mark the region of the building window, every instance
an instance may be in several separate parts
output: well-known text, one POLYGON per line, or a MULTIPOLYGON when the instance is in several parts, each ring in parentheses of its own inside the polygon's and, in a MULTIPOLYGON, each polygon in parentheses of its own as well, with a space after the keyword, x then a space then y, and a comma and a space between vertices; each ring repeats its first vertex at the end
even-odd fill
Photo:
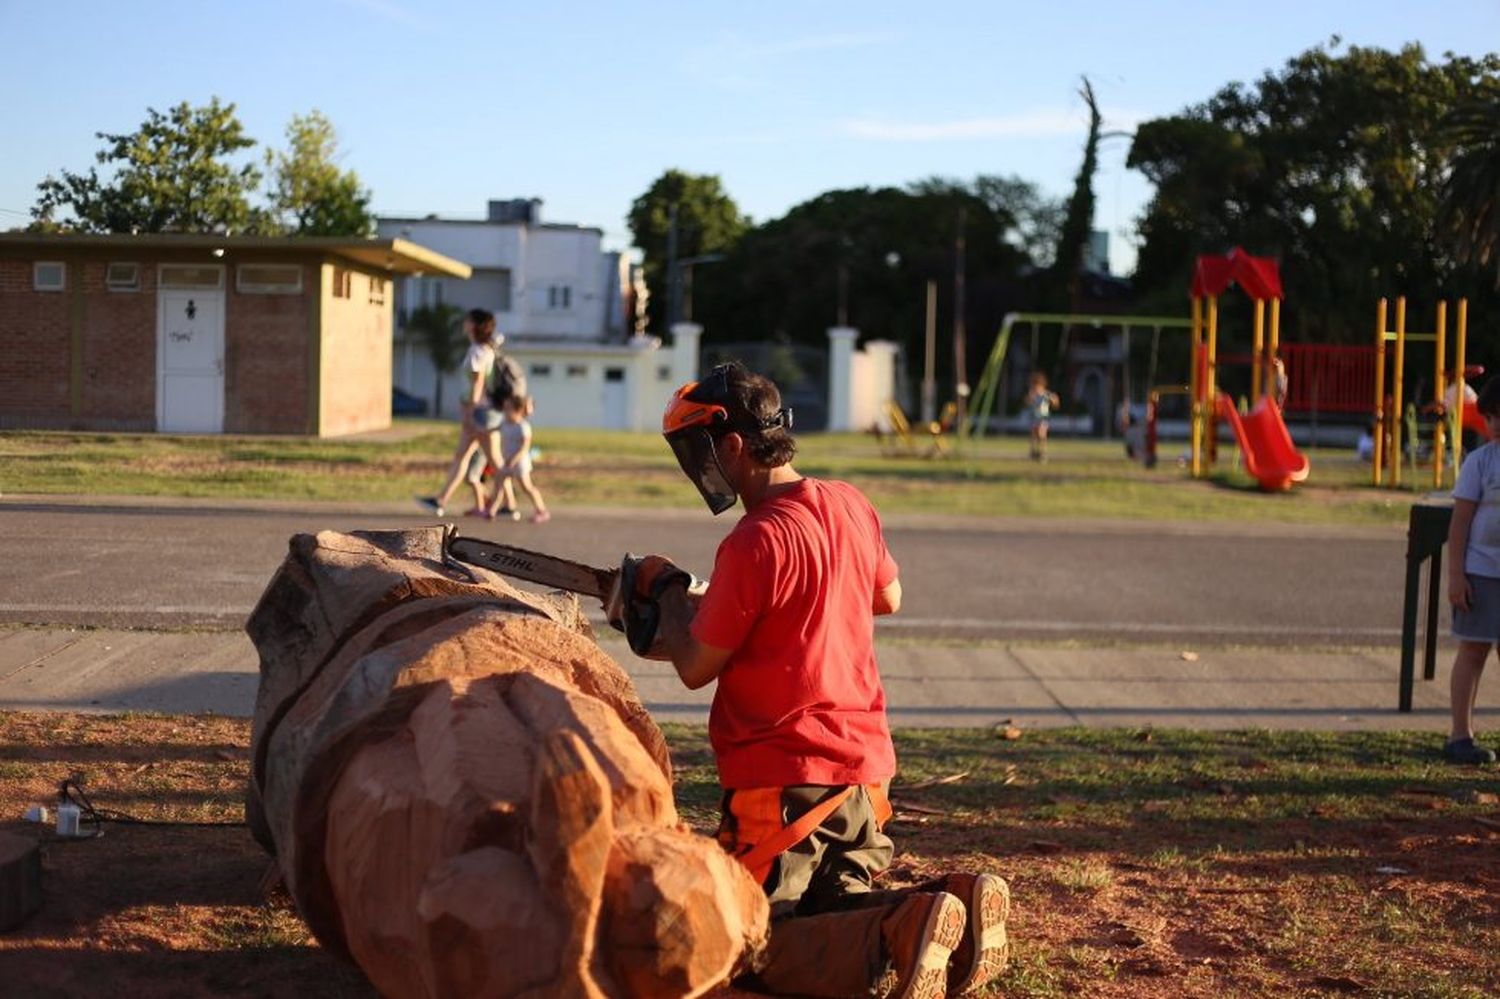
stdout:
POLYGON ((352 290, 352 274, 347 268, 341 267, 333 268, 332 292, 334 298, 350 299, 352 290))
POLYGON ((185 289, 217 289, 223 286, 223 271, 221 267, 209 265, 161 265, 159 273, 159 283, 161 287, 185 289))
POLYGON ((138 263, 116 262, 107 265, 105 281, 107 290, 122 292, 138 291, 140 287, 140 267, 138 263))
POLYGON ((369 277, 369 304, 376 305, 385 305, 387 292, 387 281, 383 278, 373 276, 369 277))
POLYGON ((442 280, 423 278, 417 278, 418 290, 418 307, 433 307, 442 305, 444 301, 444 289, 442 280))
POLYGON ((663 382, 670 382, 673 378, 673 368, 669 365, 659 365, 656 372, 658 381, 663 382))
POLYGON ((236 270, 236 288, 238 292, 249 294, 300 294, 303 289, 303 268, 298 265, 286 265, 249 264, 238 266, 236 270))
POLYGON ((534 378, 550 378, 552 374, 552 366, 549 364, 538 363, 530 365, 530 376, 534 378))
POLYGON ((587 365, 581 364, 569 364, 566 369, 566 374, 569 379, 578 379, 587 378, 589 371, 587 365))
POLYGON ((622 368, 606 368, 604 372, 604 379, 606 383, 623 383, 625 380, 625 370, 622 368))
POLYGON ((63 262, 49 261, 34 262, 34 291, 63 291, 66 283, 66 267, 63 262))
POLYGON ((512 308, 512 275, 510 269, 498 268, 475 268, 470 279, 463 283, 465 301, 496 312, 510 312, 512 308))
POLYGON ((571 305, 571 287, 564 285, 553 285, 548 287, 548 308, 553 309, 569 309, 571 305))

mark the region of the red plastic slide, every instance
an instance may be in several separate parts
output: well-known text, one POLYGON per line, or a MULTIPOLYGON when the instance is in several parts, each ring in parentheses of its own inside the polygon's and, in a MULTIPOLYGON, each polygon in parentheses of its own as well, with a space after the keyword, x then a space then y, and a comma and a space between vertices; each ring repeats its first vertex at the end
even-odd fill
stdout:
POLYGON ((1262 489, 1276 491, 1289 489, 1292 483, 1306 480, 1310 469, 1307 456, 1296 450, 1278 407, 1268 398, 1263 399, 1242 419, 1229 395, 1218 394, 1217 407, 1219 417, 1229 423, 1243 454, 1246 469, 1259 483, 1262 489))

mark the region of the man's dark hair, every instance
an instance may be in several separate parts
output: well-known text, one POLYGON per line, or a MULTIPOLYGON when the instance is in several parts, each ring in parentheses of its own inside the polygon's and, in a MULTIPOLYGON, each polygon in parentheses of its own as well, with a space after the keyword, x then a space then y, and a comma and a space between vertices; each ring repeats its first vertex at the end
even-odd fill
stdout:
POLYGON ((482 344, 487 344, 492 340, 495 332, 495 321, 493 313, 484 309, 475 308, 468 312, 467 317, 473 326, 476 341, 482 344))
POLYGON ((1476 403, 1476 408, 1481 415, 1500 415, 1500 375, 1489 379, 1479 391, 1476 403))
POLYGON ((783 409, 779 389, 770 379, 749 371, 741 362, 735 361, 722 366, 729 397, 727 403, 729 428, 741 434, 750 457, 758 464, 767 467, 779 467, 790 463, 796 452, 796 442, 789 431, 790 413, 783 409))

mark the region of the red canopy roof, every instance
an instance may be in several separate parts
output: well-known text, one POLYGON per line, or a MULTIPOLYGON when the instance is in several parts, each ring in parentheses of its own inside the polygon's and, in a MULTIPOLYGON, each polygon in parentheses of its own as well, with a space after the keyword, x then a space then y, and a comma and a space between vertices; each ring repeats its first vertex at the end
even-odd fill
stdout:
POLYGON ((1283 299, 1278 265, 1272 257, 1253 257, 1237 246, 1224 256, 1199 256, 1196 263, 1190 294, 1195 298, 1220 295, 1232 283, 1236 283, 1253 299, 1283 299))

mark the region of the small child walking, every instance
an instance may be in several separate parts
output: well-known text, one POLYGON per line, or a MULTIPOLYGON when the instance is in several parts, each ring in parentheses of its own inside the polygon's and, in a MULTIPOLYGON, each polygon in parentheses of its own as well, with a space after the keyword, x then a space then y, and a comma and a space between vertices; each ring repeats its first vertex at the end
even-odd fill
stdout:
POLYGON ((531 517, 531 523, 544 524, 551 518, 540 492, 531 479, 532 460, 530 456, 532 441, 532 428, 526 417, 528 409, 528 397, 516 395, 506 400, 499 430, 501 463, 496 472, 496 492, 490 512, 491 516, 508 516, 519 520, 519 511, 508 507, 506 501, 508 495, 513 495, 509 486, 513 480, 526 494, 535 509, 531 517))
POLYGON ((1047 440, 1051 411, 1060 401, 1056 393, 1049 390, 1046 374, 1038 371, 1033 373, 1030 378, 1029 387, 1024 403, 1031 434, 1031 459, 1042 462, 1046 461, 1047 440))
POLYGON ((1473 765, 1495 762, 1495 752, 1474 742, 1473 717, 1479 682, 1490 651, 1500 640, 1500 444, 1492 440, 1500 428, 1500 378, 1491 378, 1478 394, 1477 409, 1485 420, 1492 439, 1466 456, 1453 492, 1454 506, 1449 534, 1449 600, 1452 605, 1453 633, 1459 644, 1450 679, 1451 731, 1442 753, 1449 762, 1473 765))

